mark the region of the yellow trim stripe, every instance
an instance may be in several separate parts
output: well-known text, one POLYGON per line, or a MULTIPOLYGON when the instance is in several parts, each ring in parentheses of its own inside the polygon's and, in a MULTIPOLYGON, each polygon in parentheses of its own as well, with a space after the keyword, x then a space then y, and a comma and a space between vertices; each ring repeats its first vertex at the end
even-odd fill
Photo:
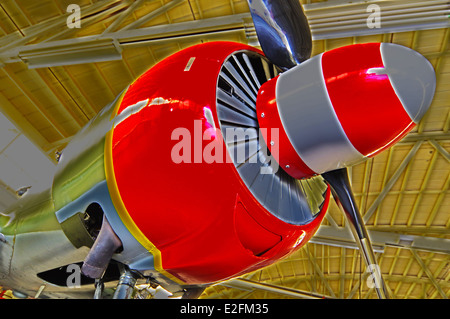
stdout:
MULTIPOLYGON (((179 284, 185 284, 184 282, 164 270, 162 266, 162 259, 160 250, 155 247, 155 246, 141 231, 130 216, 122 199, 117 184, 114 171, 112 148, 114 127, 106 134, 105 147, 105 169, 106 179, 111 198, 118 214, 125 226, 140 244, 152 254, 154 258, 154 265, 156 270, 168 278, 179 284)), ((124 93, 117 103, 112 113, 111 120, 113 120, 117 114, 125 93, 124 93)))

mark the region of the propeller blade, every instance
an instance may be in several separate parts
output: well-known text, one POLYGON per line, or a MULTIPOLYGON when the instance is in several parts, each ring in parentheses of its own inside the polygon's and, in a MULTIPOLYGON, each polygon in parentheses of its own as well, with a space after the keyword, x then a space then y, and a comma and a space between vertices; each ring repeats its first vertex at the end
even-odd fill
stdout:
POLYGON ((375 284, 374 286, 380 299, 388 299, 389 297, 387 289, 378 266, 368 233, 354 197, 350 184, 347 169, 341 169, 332 171, 322 174, 324 178, 329 184, 331 186, 333 195, 338 205, 344 213, 348 220, 353 234, 367 265, 375 284))
POLYGON ((289 69, 310 58, 312 49, 312 40, 310 28, 308 22, 301 5, 298 0, 248 0, 251 13, 258 37, 261 47, 266 56, 276 65, 285 70, 289 69))

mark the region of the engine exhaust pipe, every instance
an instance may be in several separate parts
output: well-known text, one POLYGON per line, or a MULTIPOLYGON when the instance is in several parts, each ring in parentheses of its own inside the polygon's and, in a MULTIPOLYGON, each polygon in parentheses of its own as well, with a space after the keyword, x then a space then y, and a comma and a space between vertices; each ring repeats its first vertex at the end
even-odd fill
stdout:
POLYGON ((86 276, 93 279, 101 279, 113 255, 118 249, 122 247, 122 243, 111 227, 105 215, 103 215, 102 225, 99 234, 85 260, 81 269, 82 273, 86 276))

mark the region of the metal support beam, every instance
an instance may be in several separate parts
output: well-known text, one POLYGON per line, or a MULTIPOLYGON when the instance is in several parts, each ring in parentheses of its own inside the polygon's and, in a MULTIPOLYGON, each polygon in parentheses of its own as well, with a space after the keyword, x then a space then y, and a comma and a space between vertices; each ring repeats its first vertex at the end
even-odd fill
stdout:
POLYGON ((411 249, 411 252, 416 260, 424 271, 428 277, 431 281, 433 285, 444 299, 448 299, 447 295, 445 293, 442 288, 436 280, 436 279, 429 269, 425 264, 418 254, 415 250, 416 249, 411 249))
POLYGON ((111 61, 121 59, 121 52, 124 47, 135 47, 146 46, 155 43, 208 36, 209 33, 215 34, 218 32, 243 32, 242 22, 244 16, 248 16, 248 14, 241 14, 239 15, 229 16, 171 24, 138 29, 126 30, 120 30, 116 32, 90 36, 75 39, 59 40, 17 47, 4 51, 0 51, 0 61, 7 63, 37 61, 31 66, 38 67, 48 67, 66 65, 77 63, 89 63, 103 61, 111 61))
MULTIPOLYGON (((346 2, 337 6, 333 3, 306 4, 304 8, 311 27, 312 37, 316 40, 389 33, 394 32, 444 28, 448 28, 450 24, 445 14, 450 14, 450 7, 446 1, 439 0, 415 2, 401 0, 397 1, 346 2), (368 28, 367 21, 369 14, 367 8, 372 2, 380 6, 382 14, 381 28, 368 28)), ((134 9, 140 4, 135 2, 114 22, 101 34, 72 39, 71 44, 77 43, 79 47, 88 46, 94 42, 108 39, 119 46, 132 46, 148 45, 157 41, 169 41, 201 37, 230 32, 248 33, 251 19, 251 13, 245 13, 164 25, 137 29, 138 27, 170 9, 181 4, 183 0, 173 0, 160 8, 140 18, 134 22, 115 32, 109 32, 115 30, 131 12, 130 7, 134 9)), ((32 31, 26 37, 19 40, 15 34, 13 41, 0 49, 0 61, 7 63, 21 61, 19 57, 31 50, 44 49, 41 53, 44 58, 47 51, 38 44, 24 46, 33 39, 44 36, 65 22, 65 15, 51 22, 47 22, 31 27, 32 31)), ((117 1, 109 1, 104 4, 102 0, 101 4, 95 4, 83 11, 83 17, 89 12, 99 13, 101 8, 109 8, 113 5, 117 5, 117 1)), ((50 41, 47 47, 49 51, 47 55, 56 54, 52 48, 61 47, 65 43, 58 41, 50 41)), ((113 58, 107 54, 102 58, 106 60, 113 58)))
POLYGON ((237 278, 220 284, 221 285, 232 288, 246 290, 260 290, 282 295, 284 296, 305 299, 321 299, 326 298, 328 299, 333 297, 318 294, 310 292, 284 287, 279 286, 271 284, 257 282, 241 278, 237 278))
MULTIPOLYGON (((347 297, 347 299, 352 299, 356 293, 357 293, 361 286, 363 282, 367 282, 370 272, 366 271, 367 272, 364 272, 360 278, 355 284, 347 297)), ((384 278, 388 281, 398 281, 398 277, 384 275, 384 278)), ((389 294, 392 298, 395 298, 395 294, 393 293, 388 285, 386 285, 386 288, 389 294)), ((371 288, 368 290, 368 294, 369 293, 375 289, 371 288)), ((376 257, 378 259, 380 258, 380 254, 377 254, 376 257)))
MULTIPOLYGON (((377 231, 369 229, 368 231, 375 252, 383 252, 386 246, 423 251, 447 254, 450 254, 450 239, 431 237, 407 235, 404 235, 392 232, 377 231)), ((336 229, 330 226, 322 225, 310 241, 310 243, 355 249, 358 249, 354 241, 354 239, 349 229, 343 228, 336 229)))
POLYGON ((428 142, 443 156, 444 156, 445 159, 450 162, 450 155, 444 147, 435 140, 429 140, 428 142))
POLYGON ((340 260, 340 275, 341 277, 339 286, 340 288, 339 294, 339 298, 342 299, 344 298, 345 287, 345 283, 346 263, 346 248, 344 247, 342 247, 342 252, 340 260))
MULTIPOLYGON (((450 183, 450 173, 447 177, 447 180, 446 180, 442 191, 439 195, 426 222, 426 227, 429 228, 433 222, 435 217, 439 210, 442 202, 446 196, 450 183)), ((448 234, 448 230, 450 222, 450 219, 447 223, 446 228, 446 234, 448 234)))
POLYGON ((403 145, 408 144, 415 143, 418 141, 432 141, 430 140, 439 141, 446 141, 450 140, 450 132, 440 131, 442 132, 425 132, 418 134, 420 133, 409 133, 405 138, 400 141, 397 145, 403 145))
POLYGON ((166 4, 156 10, 149 13, 141 17, 137 20, 121 29, 122 30, 126 30, 138 28, 140 26, 163 14, 169 10, 177 6, 183 2, 185 1, 183 0, 172 0, 166 4))
POLYGON ((438 155, 438 153, 434 152, 426 170, 426 173, 423 179, 422 184, 420 188, 419 193, 416 197, 414 201, 413 207, 410 213, 406 224, 407 226, 411 226, 414 220, 420 204, 422 200, 424 194, 424 190, 425 190, 428 184, 430 177, 434 170, 434 166, 435 166, 438 155))
POLYGON ((413 147, 397 169, 380 194, 367 211, 363 218, 364 222, 367 223, 373 214, 377 209, 386 196, 397 181, 400 177, 415 155, 421 146, 424 141, 418 141, 413 147))
POLYGON ((122 13, 121 13, 119 17, 107 27, 103 33, 104 34, 106 34, 114 31, 129 15, 133 13, 133 11, 137 9, 145 0, 137 0, 122 13))
MULTIPOLYGON (((11 50, 18 52, 21 50, 15 50, 21 46, 30 42, 38 38, 44 37, 49 34, 53 34, 55 30, 57 30, 62 27, 66 27, 67 22, 66 20, 70 13, 65 14, 57 17, 43 22, 23 30, 25 37, 17 39, 16 35, 8 35, 1 39, 3 45, 1 47, 0 52, 5 52, 11 50)), ((87 8, 82 10, 81 14, 81 18, 95 14, 97 12, 102 12, 106 8, 110 6, 121 2, 118 0, 107 0, 98 2, 87 8)))
MULTIPOLYGON (((125 0, 127 1, 122 1, 117 5, 107 7, 103 10, 99 11, 94 14, 83 17, 79 20, 83 28, 87 28, 89 26, 100 22, 104 23, 111 18, 118 12, 120 12, 129 6, 129 2, 132 0, 125 0)), ((71 28, 62 28, 62 30, 53 34, 40 43, 49 42, 64 38, 71 38, 72 35, 80 31, 76 28, 69 29, 71 28)))
POLYGON ((309 258, 315 270, 320 277, 324 284, 327 289, 330 293, 333 298, 336 298, 336 296, 333 290, 329 284, 322 271, 318 265, 317 261, 316 261, 314 256, 310 253, 312 252, 307 251, 308 258, 309 258))
MULTIPOLYGON (((358 290, 361 286, 362 282, 368 281, 367 280, 368 276, 369 278, 370 273, 368 272, 364 272, 362 276, 361 275, 361 280, 358 280, 355 284, 347 297, 347 299, 352 299, 354 295, 358 292, 358 290)), ((393 296, 392 294, 389 295, 393 296)))

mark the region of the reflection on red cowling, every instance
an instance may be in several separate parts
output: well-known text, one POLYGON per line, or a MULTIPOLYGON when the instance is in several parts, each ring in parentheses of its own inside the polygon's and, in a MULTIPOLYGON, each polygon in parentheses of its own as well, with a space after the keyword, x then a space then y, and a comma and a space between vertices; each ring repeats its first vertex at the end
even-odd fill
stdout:
MULTIPOLYGON (((148 239, 160 252, 163 269, 187 284, 209 283, 229 278, 270 264, 301 246, 295 247, 299 238, 305 234, 304 243, 314 234, 323 218, 328 202, 324 205, 322 213, 309 224, 302 226, 295 226, 282 221, 264 209, 246 187, 225 151, 221 161, 206 162, 202 155, 208 145, 220 138, 218 121, 216 109, 216 83, 223 61, 232 53, 239 50, 256 50, 247 46, 234 43, 223 42, 199 45, 180 52, 164 60, 138 79, 127 91, 118 110, 119 114, 131 105, 147 100, 149 104, 116 126, 113 133, 113 148, 112 153, 115 177, 120 196, 133 222, 148 239), (189 161, 173 161, 173 148, 189 136, 192 147, 189 161), (257 241, 251 238, 255 233, 259 236, 257 241), (188 71, 186 65, 191 62, 195 58, 188 71)), ((177 155, 184 157, 181 146, 177 155)))

